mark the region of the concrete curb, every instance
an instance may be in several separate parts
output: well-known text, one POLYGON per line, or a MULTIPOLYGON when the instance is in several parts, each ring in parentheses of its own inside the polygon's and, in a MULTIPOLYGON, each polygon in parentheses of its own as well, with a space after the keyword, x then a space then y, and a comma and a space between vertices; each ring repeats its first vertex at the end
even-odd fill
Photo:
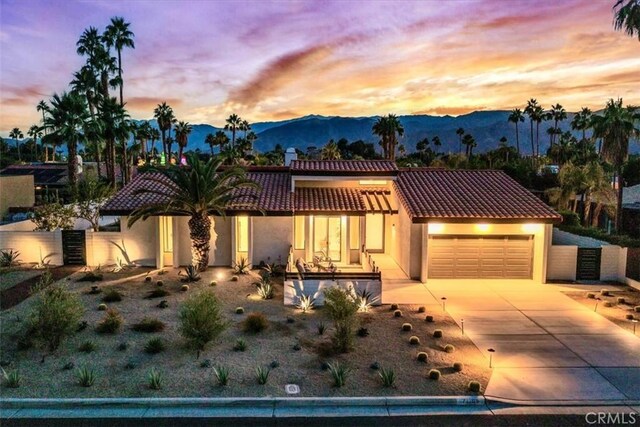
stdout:
POLYGON ((485 397, 487 405, 493 402, 506 404, 516 406, 556 406, 554 407, 564 406, 568 407, 575 406, 633 406, 640 405, 640 401, 635 399, 613 400, 524 400, 512 399, 486 395, 485 397))

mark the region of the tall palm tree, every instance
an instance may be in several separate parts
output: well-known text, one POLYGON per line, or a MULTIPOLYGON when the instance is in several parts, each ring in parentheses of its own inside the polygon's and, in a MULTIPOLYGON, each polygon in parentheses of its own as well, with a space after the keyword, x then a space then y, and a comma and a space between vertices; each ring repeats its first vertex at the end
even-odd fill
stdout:
POLYGON ((574 130, 582 131, 582 140, 586 140, 586 132, 591 126, 592 117, 593 115, 591 110, 587 107, 583 107, 580 112, 576 113, 574 117, 571 122, 571 128, 574 130))
POLYGON ((551 139, 550 146, 555 142, 555 136, 559 130, 558 125, 559 123, 567 118, 567 114, 565 109, 561 104, 557 103, 551 107, 550 113, 550 117, 553 119, 554 123, 553 129, 556 131, 551 135, 551 139))
POLYGON ((472 154, 473 148, 475 146, 477 146, 476 142, 474 138, 471 134, 465 134, 462 140, 462 143, 465 147, 465 154, 467 158, 470 158, 472 154))
POLYGON ((38 155, 37 150, 38 138, 42 138, 42 128, 36 125, 32 125, 29 129, 27 133, 32 139, 34 143, 35 153, 35 159, 33 160, 37 161, 38 155))
POLYGON ((331 140, 321 149, 321 160, 339 160, 341 157, 341 155, 336 142, 331 140))
POLYGON ((395 114, 389 114, 386 116, 379 117, 372 127, 373 133, 381 137, 381 143, 385 158, 391 160, 395 160, 396 156, 396 147, 398 143, 398 137, 402 137, 404 133, 404 128, 395 114))
POLYGON ((167 143, 167 132, 171 133, 171 127, 173 123, 176 123, 177 119, 176 119, 172 108, 165 102, 161 103, 154 110, 154 116, 156 119, 162 136, 163 150, 168 163, 170 159, 170 146, 168 150, 167 143))
POLYGON ((640 40, 640 0, 618 0, 613 7, 615 15, 614 18, 614 27, 617 31, 622 30, 630 36, 637 35, 639 42, 640 40))
MULTIPOLYGON (((98 81, 91 66, 85 65, 78 72, 74 73, 74 78, 70 83, 72 90, 84 96, 85 96, 90 113, 91 121, 95 122, 96 118, 95 112, 97 100, 97 96, 96 92, 98 87, 98 81)), ((100 170, 101 158, 100 154, 101 148, 101 139, 98 131, 96 134, 87 134, 87 143, 90 144, 93 140, 94 145, 98 175, 100 176, 100 170)))
MULTIPOLYGON (((37 104, 36 109, 37 111, 42 112, 42 120, 43 128, 44 126, 45 116, 45 111, 46 111, 48 107, 45 101, 43 100, 42 100, 37 104)), ((48 162, 48 145, 47 145, 43 142, 42 142, 45 152, 45 162, 48 162)), ((44 129, 46 135, 46 128, 45 128, 44 129)))
MULTIPOLYGON (((210 147, 210 154, 212 158, 214 155, 214 147, 218 145, 219 145, 219 141, 216 136, 212 133, 210 133, 206 135, 205 139, 205 143, 209 145, 210 147)), ((223 131, 219 131, 217 132, 221 133, 226 136, 223 131)))
POLYGON ((20 141, 18 140, 24 138, 24 136, 20 129, 16 127, 11 130, 9 134, 9 137, 15 140, 17 149, 18 157, 18 161, 22 161, 21 160, 20 141))
POLYGON ((107 178, 115 188, 117 184, 115 172, 116 147, 116 143, 120 141, 121 147, 121 165, 125 183, 130 175, 127 173, 128 169, 127 154, 126 150, 131 128, 129 121, 129 116, 124 107, 120 105, 116 98, 110 97, 111 98, 102 99, 98 105, 98 116, 103 128, 102 130, 106 143, 107 158, 112 158, 111 162, 107 163, 107 178))
POLYGON ((463 137, 465 133, 465 130, 461 127, 456 130, 456 134, 458 135, 459 139, 459 154, 461 154, 462 150, 463 141, 463 137))
POLYGON ((602 116, 593 116, 594 136, 602 138, 602 147, 600 153, 603 159, 612 165, 616 172, 618 182, 617 185, 618 195, 616 215, 616 229, 619 230, 622 218, 622 201, 624 184, 622 178, 622 171, 624 164, 628 157, 629 147, 629 140, 640 135, 640 129, 636 127, 636 123, 640 118, 639 108, 630 106, 624 107, 622 99, 617 100, 609 99, 602 116))
POLYGON ((226 119, 226 123, 224 129, 232 131, 232 135, 231 144, 235 148, 236 135, 236 131, 241 127, 243 120, 236 114, 232 114, 226 119))
POLYGON ((440 139, 439 136, 435 136, 432 138, 432 142, 435 147, 440 147, 442 144, 440 139))
POLYGON ((151 143, 150 152, 153 157, 157 154, 155 148, 155 141, 160 140, 161 135, 159 130, 155 128, 150 128, 149 135, 149 136, 151 143))
POLYGON ((75 189, 77 182, 77 145, 84 140, 84 136, 83 131, 87 123, 89 116, 85 98, 74 92, 64 92, 60 95, 54 94, 50 102, 51 106, 48 110, 49 116, 45 118, 45 128, 49 129, 51 134, 55 135, 59 140, 66 141, 68 152, 68 181, 70 186, 75 189))
POLYGON ((519 122, 524 122, 525 119, 522 110, 518 108, 514 108, 510 113, 508 117, 508 121, 515 124, 516 138, 516 148, 519 155, 520 153, 519 135, 518 126, 519 122))
POLYGON ((123 17, 113 17, 110 24, 107 26, 102 38, 108 48, 115 47, 117 54, 117 66, 120 95, 120 104, 124 106, 123 97, 122 61, 121 56, 123 48, 127 47, 135 50, 134 37, 134 33, 129 30, 130 23, 125 22, 123 17))
POLYGON ((540 107, 536 99, 532 98, 528 102, 523 112, 529 116, 530 124, 530 137, 532 152, 532 156, 535 157, 536 153, 534 135, 534 122, 537 122, 539 114, 540 107))
POLYGON ((174 134, 175 132, 175 138, 177 142, 179 147, 178 160, 178 165, 182 160, 182 156, 184 149, 188 143, 188 137, 192 130, 192 126, 189 122, 180 121, 175 127, 174 134))
POLYGON ((160 199, 161 201, 148 204, 137 209, 130 215, 128 225, 131 226, 140 219, 144 220, 153 215, 185 215, 189 217, 188 223, 191 241, 192 265, 202 272, 208 267, 211 233, 211 224, 210 215, 224 216, 228 208, 241 198, 245 198, 249 194, 254 194, 253 189, 258 189, 258 185, 247 177, 243 168, 231 167, 221 170, 222 161, 217 158, 211 158, 206 162, 201 161, 195 153, 189 153, 187 159, 189 167, 169 166, 165 168, 150 168, 152 173, 145 179, 152 183, 152 188, 141 188, 133 194, 141 196, 149 195, 154 200, 160 199))

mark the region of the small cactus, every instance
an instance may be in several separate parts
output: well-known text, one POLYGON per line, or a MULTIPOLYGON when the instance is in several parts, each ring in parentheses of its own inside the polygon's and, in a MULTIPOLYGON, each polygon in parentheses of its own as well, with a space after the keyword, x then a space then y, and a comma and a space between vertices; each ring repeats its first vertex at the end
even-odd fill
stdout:
POLYGON ((403 331, 407 332, 412 330, 412 325, 409 323, 404 323, 402 326, 402 331, 403 331))
POLYGON ((181 290, 182 292, 186 292, 189 291, 190 288, 189 285, 185 284, 181 286, 181 290))
POLYGON ((418 309, 418 313, 425 313, 426 309, 426 307, 422 306, 421 305, 418 309))
POLYGON ((398 310, 399 308, 398 304, 394 304, 396 303, 392 304, 391 303, 390 310, 393 311, 398 310))
POLYGON ((587 292, 586 295, 587 298, 590 299, 595 299, 596 295, 595 293, 591 292, 587 292))
POLYGON ((156 283, 157 287, 162 287, 164 284, 162 280, 158 280, 156 283))
POLYGON ((439 380, 441 375, 441 373, 439 370, 435 369, 431 369, 428 373, 428 378, 432 380, 439 380))
POLYGON ((442 330, 438 329, 436 329, 435 331, 434 329, 433 336, 435 338, 442 338, 443 334, 442 330))
POLYGON ((603 304, 603 306, 608 308, 613 307, 613 303, 612 303, 609 301, 605 301, 603 304))
POLYGON ((640 306, 635 306, 634 308, 634 312, 639 313, 640 313, 640 306))
POLYGON ((616 300, 617 304, 626 304, 626 299, 623 297, 618 297, 616 300))
POLYGON ((634 318, 635 318, 633 314, 626 314, 625 318, 627 319, 625 320, 634 320, 634 318))
POLYGON ((238 314, 244 314, 244 308, 242 307, 238 307, 235 309, 235 313, 238 314))
POLYGON ((152 281, 152 277, 150 276, 146 276, 144 280, 146 282, 150 282, 152 281))
POLYGON ((420 343, 420 341, 418 337, 416 336, 411 336, 409 340, 409 343, 412 345, 419 345, 420 343))
POLYGON ((209 285, 210 286, 217 286, 217 281, 214 280, 210 282, 209 285))
POLYGON ((455 346, 451 345, 452 344, 448 344, 443 347, 445 348, 443 348, 446 353, 451 353, 455 352, 455 346))
POLYGON ((428 315, 425 317, 425 321, 430 323, 434 322, 434 319, 432 315, 428 315))
POLYGON ((107 309, 107 305, 103 303, 99 304, 97 309, 100 311, 106 311, 107 309))
POLYGON ((394 317, 402 317, 402 311, 400 310, 395 310, 393 313, 394 317))
POLYGON ((481 390, 481 386, 479 382, 477 381, 470 381, 468 385, 468 389, 470 392, 479 393, 481 390))
POLYGON ((428 361, 428 356, 426 352, 419 352, 417 355, 417 360, 421 362, 427 363, 428 361))
POLYGON ((233 275, 230 280, 233 282, 237 282, 239 280, 239 276, 235 275, 233 275))
POLYGON ((610 291, 607 289, 601 289, 600 292, 601 295, 604 296, 610 296, 610 291))
POLYGON ((461 362, 455 362, 453 365, 453 367, 454 371, 459 372, 463 371, 464 369, 464 364, 461 362))

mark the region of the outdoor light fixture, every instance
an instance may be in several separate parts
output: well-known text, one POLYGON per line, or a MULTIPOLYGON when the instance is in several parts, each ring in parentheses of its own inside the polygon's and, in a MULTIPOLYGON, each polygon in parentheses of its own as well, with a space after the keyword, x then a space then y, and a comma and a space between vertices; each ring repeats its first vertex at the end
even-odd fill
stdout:
POLYGON ((496 349, 490 348, 487 350, 489 353, 490 358, 489 363, 489 368, 492 368, 492 356, 496 349))
POLYGON ((488 232, 490 228, 490 225, 485 223, 480 223, 482 224, 476 224, 476 229, 481 232, 488 232))
POLYGON ((525 232, 530 233, 534 233, 538 231, 539 231, 540 227, 539 224, 525 224, 522 226, 522 230, 525 232))
POLYGON ((464 319, 461 319, 461 330, 463 336, 464 334, 464 319))
POLYGON ((598 304, 599 303, 601 299, 598 297, 595 298, 596 301, 594 309, 594 312, 597 312, 598 304))
POLYGON ((638 319, 632 319, 631 321, 633 325, 633 332, 635 336, 636 333, 636 326, 639 321, 638 319))
POLYGON ((438 234, 443 232, 444 228, 444 224, 438 223, 429 223, 428 226, 428 230, 429 234, 438 234))
POLYGON ((442 302, 443 311, 446 311, 446 302, 447 298, 445 297, 443 297, 441 298, 442 302))

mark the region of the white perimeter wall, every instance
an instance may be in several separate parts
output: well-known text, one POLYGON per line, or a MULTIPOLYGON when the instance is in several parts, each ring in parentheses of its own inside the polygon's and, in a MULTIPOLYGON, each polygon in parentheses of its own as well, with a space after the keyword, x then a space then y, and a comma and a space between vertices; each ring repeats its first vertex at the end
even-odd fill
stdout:
POLYGON ((577 246, 562 246, 552 245, 549 250, 547 269, 547 280, 562 280, 575 281, 576 277, 577 261, 577 246))
POLYGON ((293 242, 293 217, 289 216, 285 217, 277 217, 255 216, 251 217, 252 223, 252 252, 250 261, 254 265, 258 265, 260 261, 271 262, 277 262, 280 255, 282 263, 286 263, 290 247, 293 242), (267 260, 270 256, 270 261, 267 260))
POLYGON ((7 250, 20 251, 19 261, 23 263, 36 263, 40 262, 41 257, 51 256, 45 260, 49 262, 53 265, 60 265, 63 263, 62 256, 62 243, 61 230, 51 232, 47 231, 0 231, 0 249, 7 250))
POLYGON ((389 252, 394 259, 407 276, 413 279, 419 280, 421 272, 422 244, 422 228, 421 224, 412 224, 412 223, 404 207, 399 202, 398 207, 399 212, 398 215, 387 216, 389 222, 387 226, 391 231, 390 238, 391 247, 389 252))
POLYGON ((122 247, 123 243, 129 257, 132 262, 145 266, 156 266, 156 246, 158 243, 158 217, 151 217, 144 221, 141 220, 137 222, 130 228, 127 227, 128 217, 121 217, 121 232, 94 232, 90 230, 86 230, 87 249, 87 264, 91 266, 115 264, 118 258, 124 260, 120 250, 112 242, 116 243, 122 247))
POLYGON ((600 280, 607 280, 620 281, 624 282, 626 275, 627 248, 623 248, 619 246, 612 245, 602 246, 601 259, 600 280))

